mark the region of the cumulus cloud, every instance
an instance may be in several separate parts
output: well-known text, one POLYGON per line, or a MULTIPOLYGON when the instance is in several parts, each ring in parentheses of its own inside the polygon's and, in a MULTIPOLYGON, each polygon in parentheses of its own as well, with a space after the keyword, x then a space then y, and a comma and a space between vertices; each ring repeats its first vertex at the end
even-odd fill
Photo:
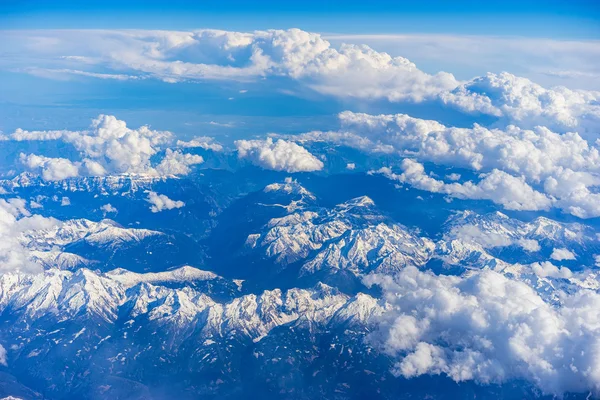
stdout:
POLYGON ((480 175, 482 179, 476 183, 469 181, 462 183, 453 182, 447 183, 427 175, 423 165, 411 159, 404 159, 401 164, 402 174, 394 174, 391 169, 384 167, 377 171, 390 179, 408 184, 417 189, 438 193, 442 193, 454 197, 464 199, 476 199, 489 200, 510 210, 548 210, 552 204, 551 199, 529 186, 523 178, 518 178, 499 170, 495 169, 489 173, 480 175))
MULTIPOLYGON (((433 75, 423 72, 407 59, 376 51, 364 45, 345 44, 335 48, 319 34, 302 31, 297 29, 258 31, 247 33, 205 29, 191 32, 173 31, 145 31, 77 32, 78 41, 72 41, 73 33, 67 34, 57 31, 47 32, 64 55, 69 52, 87 55, 83 58, 69 58, 64 61, 67 65, 75 65, 79 68, 61 69, 62 73, 77 71, 78 76, 86 74, 91 77, 129 80, 134 74, 142 78, 151 77, 172 83, 183 81, 229 80, 243 81, 256 80, 271 76, 289 78, 321 93, 347 97, 421 101, 440 92, 454 89, 459 83, 452 74, 441 72, 433 75), (119 70, 118 74, 107 74, 94 71, 85 71, 85 67, 93 69, 98 67, 119 70)), ((25 42, 29 39, 26 33, 21 33, 25 42)), ((29 46, 28 51, 34 51, 33 46, 29 46)))
POLYGON ((584 134, 591 134, 597 138, 597 130, 600 123, 600 92, 580 90, 572 90, 562 87, 547 89, 524 78, 504 72, 500 74, 489 73, 484 76, 475 78, 451 91, 439 94, 442 101, 467 112, 476 112, 505 118, 508 123, 515 124, 527 128, 533 128, 539 125, 561 132, 575 131, 584 134))
POLYGON ((313 132, 299 136, 297 141, 328 141, 343 144, 370 152, 379 152, 385 148, 386 152, 410 157, 415 159, 453 167, 468 168, 477 172, 487 172, 499 176, 495 169, 523 180, 530 186, 540 188, 548 198, 552 198, 553 205, 581 218, 600 216, 600 195, 594 187, 600 186, 600 151, 597 144, 588 142, 576 133, 559 134, 542 127, 529 130, 511 126, 505 129, 490 129, 477 125, 470 128, 447 127, 435 121, 413 118, 403 114, 391 115, 371 115, 359 113, 345 112, 340 114, 341 128, 339 132, 313 132))
POLYGON ((190 166, 205 162, 202 156, 190 154, 186 154, 176 150, 167 149, 164 157, 160 163, 156 167, 156 171, 161 175, 186 175, 191 171, 190 166))
POLYGON ((525 239, 523 238, 518 240, 517 244, 526 251, 531 252, 536 252, 541 250, 541 246, 540 246, 538 241, 533 239, 525 239))
POLYGON ((249 160, 254 164, 263 168, 279 171, 294 172, 304 172, 321 170, 324 166, 322 162, 304 148, 295 143, 279 139, 275 143, 271 137, 264 140, 239 140, 235 142, 239 158, 244 158, 249 160))
POLYGON ((113 206, 109 203, 106 204, 100 207, 101 210, 106 213, 116 213, 118 210, 113 206))
POLYGON ((151 205, 150 209, 153 213, 157 213, 165 210, 169 210, 183 207, 186 204, 182 201, 173 200, 169 198, 165 195, 150 191, 147 200, 151 205))
POLYGON ((46 218, 39 215, 32 215, 27 209, 25 200, 18 198, 0 199, 0 272, 10 272, 14 271, 31 272, 39 272, 42 267, 32 261, 30 251, 19 242, 18 238, 21 232, 34 229, 46 229, 59 223, 60 222, 52 218, 46 218))
MULTIPOLYGON (((258 31, 246 33, 205 29, 191 32, 179 31, 59 31, 31 32, 12 33, 10 38, 15 54, 31 53, 39 59, 50 56, 53 68, 23 69, 36 73, 52 71, 58 76, 73 75, 120 80, 154 78, 169 82, 199 82, 209 80, 230 80, 241 81, 260 80, 271 77, 288 79, 317 92, 342 98, 420 102, 434 102, 466 113, 491 115, 500 119, 502 124, 517 124, 528 128, 543 125, 560 132, 576 131, 597 136, 597 129, 600 124, 600 92, 568 89, 563 87, 545 88, 527 79, 504 72, 499 74, 488 73, 463 83, 447 72, 425 73, 408 59, 375 50, 365 45, 343 43, 335 46, 319 34, 302 31, 297 29, 258 31), (54 43, 52 49, 36 46, 43 34, 54 43), (61 61, 65 68, 55 68, 61 61)), ((571 47, 566 44, 552 43, 553 49, 571 47)), ((588 53, 593 54, 594 44, 587 42, 588 53)), ((513 42, 511 52, 516 48, 513 42)))
POLYGON ((40 172, 43 179, 48 181, 59 180, 79 176, 79 166, 67 159, 63 158, 51 158, 32 154, 26 155, 21 152, 19 159, 28 169, 40 172))
MULTIPOLYGON (((74 161, 63 158, 52 158, 34 154, 20 154, 20 162, 30 170, 39 172, 44 180, 59 180, 80 176, 104 176, 110 174, 182 175, 190 172, 190 166, 204 162, 201 156, 183 153, 179 150, 166 149, 164 157, 155 167, 151 165, 151 157, 158 153, 172 140, 173 136, 171 132, 150 130, 146 125, 136 129, 129 129, 125 123, 113 116, 102 115, 92 121, 90 129, 82 131, 26 131, 18 128, 11 134, 3 137, 3 140, 24 141, 33 141, 60 140, 73 145, 80 153, 81 161, 74 161)), ((222 146, 205 137, 204 141, 180 142, 181 147, 205 147, 221 152, 222 146)))
POLYGON ((62 197, 61 200, 61 204, 59 205, 63 206, 67 206, 71 205, 70 199, 67 197, 62 197))
POLYGON ((150 157, 158 152, 159 146, 169 141, 172 136, 171 132, 150 130, 146 125, 136 129, 129 129, 124 122, 113 116, 101 115, 93 120, 89 130, 81 131, 25 131, 19 128, 7 138, 14 141, 32 140, 61 140, 72 145, 79 150, 84 158, 100 164, 106 169, 112 172, 119 173, 144 172, 150 167, 150 157))
POLYGON ((568 260, 574 260, 576 259, 576 255, 572 252, 569 250, 565 248, 554 248, 550 256, 551 259, 559 261, 568 260))
POLYGON ((563 267, 558 267, 549 262, 543 262, 541 263, 535 263, 531 264, 532 271, 539 277, 545 278, 548 277, 554 278, 567 279, 572 278, 573 274, 569 268, 563 267))
MULTIPOLYGON (((397 360, 392 373, 408 378, 429 374, 443 374, 458 382, 472 380, 482 384, 502 383, 512 379, 526 380, 537 386, 545 393, 559 395, 568 392, 600 391, 600 315, 596 311, 600 305, 600 295, 593 291, 583 290, 563 296, 561 304, 554 306, 546 303, 530 286, 490 270, 472 271, 464 276, 439 276, 408 266, 395 277, 375 275, 366 278, 366 283, 382 285, 385 297, 392 307, 383 316, 379 330, 370 337, 371 341, 397 360)), ((548 265, 539 265, 538 273, 567 276, 567 270, 554 269, 548 265)))

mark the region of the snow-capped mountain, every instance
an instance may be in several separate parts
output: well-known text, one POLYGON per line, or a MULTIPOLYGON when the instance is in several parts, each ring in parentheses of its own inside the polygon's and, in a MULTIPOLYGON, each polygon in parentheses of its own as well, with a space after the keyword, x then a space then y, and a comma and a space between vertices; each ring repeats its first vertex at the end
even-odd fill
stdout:
MULTIPOLYGON (((52 270, 37 275, 5 274, 0 277, 0 317, 4 322, 0 331, 4 346, 8 349, 8 362, 19 371, 19 365, 35 362, 44 367, 47 376, 52 376, 50 367, 56 358, 65 353, 72 354, 68 369, 56 383, 63 390, 70 380, 78 377, 87 383, 87 374, 110 370, 119 375, 132 377, 126 366, 137 359, 164 365, 167 372, 175 359, 188 356, 208 369, 218 368, 211 381, 231 379, 231 363, 242 355, 231 346, 251 346, 267 338, 278 328, 305 332, 313 336, 334 330, 342 332, 352 329, 363 333, 384 312, 384 305, 367 294, 348 296, 329 286, 320 283, 311 289, 270 290, 255 294, 243 294, 241 284, 224 280, 213 273, 185 267, 167 272, 140 274, 119 270, 101 274, 82 268, 75 272, 52 270), (203 282, 213 282, 212 287, 197 285, 203 282), (230 298, 217 301, 218 296, 230 298), (236 291, 225 292, 234 286, 236 291)), ((23 376, 34 377, 21 370, 23 376)))
POLYGON ((171 266, 188 262, 197 262, 202 259, 202 251, 195 244, 190 248, 190 240, 183 235, 174 233, 168 234, 154 230, 123 227, 111 220, 91 221, 84 218, 64 221, 52 220, 46 228, 24 230, 18 235, 18 240, 26 249, 30 250, 30 259, 42 265, 45 269, 54 268, 73 270, 81 267, 98 268, 104 271, 124 266, 135 271, 160 270, 171 266), (196 248, 196 253, 190 254, 182 249, 187 246, 189 252, 196 248), (153 257, 154 252, 161 252, 161 258, 153 257))
MULTIPOLYGON (((426 236, 417 227, 398 223, 367 196, 355 197, 331 206, 293 179, 286 179, 240 197, 216 217, 207 239, 174 231, 125 226, 108 219, 47 219, 44 227, 20 230, 17 240, 46 271, 40 274, 6 273, 0 276, 0 343, 6 351, 7 368, 0 366, 0 388, 21 385, 18 393, 35 393, 36 389, 52 399, 65 392, 72 398, 106 397, 145 398, 167 386, 177 398, 236 397, 240 393, 272 393, 270 382, 278 382, 280 395, 290 398, 314 398, 323 393, 345 399, 353 387, 369 388, 369 393, 381 392, 384 399, 398 398, 398 378, 391 373, 395 368, 393 358, 376 345, 379 324, 388 321, 390 307, 377 287, 363 283, 365 276, 392 278, 408 267, 466 276, 486 268, 527 284, 547 302, 559 307, 567 295, 583 290, 600 292, 600 276, 593 269, 571 270, 550 257, 554 248, 567 249, 584 261, 583 254, 596 252, 595 230, 583 224, 568 224, 540 218, 525 222, 497 213, 458 212, 452 215, 436 235, 426 236), (298 380, 311 383, 310 388, 298 393, 298 380), (3 379, 4 370, 17 377, 3 379), (29 368, 34 361, 39 366, 34 373, 29 368), (527 263, 515 263, 515 256, 527 263), (206 260, 203 248, 209 248, 206 260)), ((114 219, 127 218, 125 208, 114 219)), ((429 385, 419 393, 429 396, 429 385)), ((462 390, 474 390, 470 382, 462 390)))
POLYGON ((315 208, 304 208, 280 218, 271 219, 264 228, 264 232, 249 235, 246 244, 249 248, 262 250, 268 258, 274 258, 277 263, 283 266, 301 261, 300 275, 309 275, 321 271, 333 274, 343 269, 357 275, 372 272, 392 272, 408 265, 422 266, 429 260, 435 247, 432 241, 418 236, 401 225, 392 222, 376 210, 374 202, 366 196, 349 200, 331 209, 315 208))
POLYGON ((554 249, 567 249, 573 256, 573 260, 561 259, 556 261, 566 262, 572 267, 594 264, 593 255, 600 253, 600 239, 592 227, 579 223, 561 223, 545 217, 539 217, 529 222, 524 222, 510 217, 500 212, 495 212, 481 215, 471 211, 457 212, 446 223, 444 229, 444 240, 451 242, 458 240, 471 245, 477 244, 496 256, 501 258, 508 262, 526 262, 541 261, 550 259, 554 249))
POLYGON ((79 177, 53 181, 45 181, 38 175, 28 172, 24 172, 11 179, 0 180, 0 187, 8 192, 13 192, 19 189, 28 188, 42 188, 51 189, 55 191, 76 192, 87 192, 99 195, 118 194, 131 194, 148 189, 157 182, 165 181, 167 178, 158 176, 141 174, 128 174, 93 177, 79 177))
POLYGON ((64 248, 65 246, 80 242, 84 242, 89 245, 95 247, 103 247, 113 249, 125 245, 129 245, 133 243, 138 243, 149 237, 163 235, 163 233, 146 229, 124 228, 120 226, 113 221, 107 219, 97 222, 84 219, 78 219, 62 222, 58 222, 53 226, 47 229, 43 229, 29 230, 22 233, 19 240, 23 245, 31 249, 40 250, 47 250, 58 247, 64 248))

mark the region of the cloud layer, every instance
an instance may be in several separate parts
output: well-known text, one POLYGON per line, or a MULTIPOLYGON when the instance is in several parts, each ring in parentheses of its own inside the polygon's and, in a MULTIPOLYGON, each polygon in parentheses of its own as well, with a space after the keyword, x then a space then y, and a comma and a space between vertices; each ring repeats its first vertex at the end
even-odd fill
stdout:
POLYGON ((515 124, 531 129, 540 124, 558 132, 576 131, 585 136, 597 138, 600 124, 600 93, 596 91, 573 90, 562 87, 545 88, 527 79, 504 72, 477 76, 466 82, 457 80, 452 74, 445 72, 428 74, 404 57, 391 55, 360 44, 341 44, 334 46, 321 35, 296 29, 257 31, 247 33, 204 29, 195 31, 50 31, 13 33, 10 40, 14 50, 35 56, 35 60, 45 59, 52 67, 21 67, 26 72, 51 76, 84 76, 92 78, 120 80, 155 78, 168 82, 200 82, 209 80, 258 81, 266 78, 285 79, 303 88, 344 99, 381 100, 396 102, 431 102, 474 115, 482 114, 498 118, 501 126, 515 124))
POLYGON ((502 186, 509 198, 499 198, 500 203, 512 209, 544 210, 551 206, 556 206, 571 214, 584 218, 600 216, 600 197, 595 188, 600 185, 600 151, 597 143, 587 141, 576 133, 559 134, 543 127, 538 127, 532 130, 511 126, 504 129, 490 129, 476 124, 471 128, 448 127, 435 121, 415 118, 403 114, 389 115, 371 115, 360 113, 344 112, 340 114, 341 128, 338 132, 313 132, 297 137, 298 141, 327 141, 355 147, 368 152, 394 153, 404 157, 410 157, 419 162, 428 162, 451 167, 467 168, 479 173, 485 173, 475 189, 472 184, 448 184, 429 177, 422 171, 412 171, 407 164, 402 167, 414 172, 396 176, 388 175, 423 189, 471 198, 488 198, 481 190, 496 198, 500 192, 491 193, 496 186, 502 186), (531 197, 530 206, 523 206, 525 198, 512 205, 513 196, 519 196, 519 191, 531 197), (480 185, 490 184, 484 188, 480 185))
POLYGON ((370 339, 397 360, 393 371, 396 375, 410 378, 426 374, 444 374, 458 382, 472 380, 482 384, 503 383, 512 379, 524 379, 539 387, 545 393, 559 395, 568 391, 580 392, 600 390, 600 314, 596 311, 600 305, 600 295, 594 292, 583 290, 571 295, 565 295, 560 306, 554 307, 547 303, 529 286, 489 270, 474 272, 463 277, 439 276, 408 266, 394 278, 387 276, 370 276, 367 282, 380 284, 392 308, 385 316, 380 329, 370 339))

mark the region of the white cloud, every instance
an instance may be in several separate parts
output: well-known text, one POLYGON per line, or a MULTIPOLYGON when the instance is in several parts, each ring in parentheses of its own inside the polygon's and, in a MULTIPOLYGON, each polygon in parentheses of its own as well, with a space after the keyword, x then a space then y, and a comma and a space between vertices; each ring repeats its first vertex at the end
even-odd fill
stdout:
POLYGON ((218 152, 223 151, 223 146, 220 144, 215 142, 214 138, 203 136, 197 137, 189 141, 184 141, 178 140, 176 144, 178 147, 185 148, 202 148, 206 150, 210 150, 218 152))
POLYGON ((27 248, 23 246, 19 240, 20 233, 27 230, 45 229, 60 223, 52 218, 46 218, 39 215, 32 215, 25 207, 26 201, 19 198, 11 199, 0 199, 0 272, 11 272, 15 271, 28 272, 39 272, 42 267, 32 261, 30 252, 27 248))
POLYGON ((526 251, 531 252, 536 252, 541 250, 541 246, 539 244, 537 240, 531 239, 526 239, 522 238, 517 241, 518 245, 526 251))
POLYGON ((555 267, 552 263, 548 262, 544 262, 540 263, 534 263, 530 265, 534 273, 539 277, 544 278, 549 277, 566 279, 570 278, 574 275, 569 268, 563 267, 555 267))
POLYGON ((526 79, 505 72, 500 74, 489 73, 484 76, 476 78, 460 86, 453 91, 439 94, 442 101, 465 111, 492 115, 506 118, 507 122, 526 128, 533 128, 539 125, 547 127, 558 132, 566 132, 577 131, 583 134, 588 134, 592 137, 597 137, 597 130, 600 123, 600 92, 580 90, 572 90, 562 87, 547 89, 526 79))
POLYGON ((21 152, 19 159, 28 169, 40 171, 43 179, 47 181, 61 180, 64 179, 79 176, 79 166, 67 159, 63 158, 51 158, 32 154, 26 155, 21 152))
POLYGON ((5 348, 0 344, 0 365, 2 365, 6 367, 8 365, 7 362, 7 353, 5 348))
POLYGON ((67 197, 62 197, 60 206, 67 206, 71 205, 70 199, 67 197))
POLYGON ((92 77, 92 78, 122 81, 143 79, 143 77, 133 75, 100 73, 63 68, 63 69, 42 68, 36 67, 28 67, 23 69, 23 71, 35 76, 63 80, 61 79, 67 80, 77 76, 92 77))
POLYGON ((596 255, 594 256, 595 264, 598 267, 600 267, 600 255, 596 255))
MULTIPOLYGON (((437 276, 429 272, 422 272, 413 267, 406 267, 395 278, 380 275, 366 277, 367 282, 382 285, 385 297, 392 307, 383 317, 379 330, 371 336, 371 341, 396 360, 393 373, 407 378, 428 374, 443 374, 458 382, 472 380, 482 384, 502 383, 512 379, 524 379, 537 386, 545 393, 559 395, 565 392, 599 391, 600 384, 600 314, 596 311, 600 305, 600 295, 592 291, 582 290, 562 297, 562 303, 556 307, 548 304, 530 287, 491 270, 473 271, 463 277, 451 276, 437 276)), ((539 264, 538 272, 542 274, 569 276, 568 270, 539 264)))
POLYGON ((173 200, 169 198, 165 195, 159 194, 151 191, 148 195, 147 201, 151 204, 150 210, 154 213, 160 212, 165 210, 169 210, 183 207, 186 204, 182 201, 173 200))
POLYGON ((575 133, 559 134, 542 127, 527 130, 512 126, 505 129, 490 129, 477 125, 472 128, 447 127, 435 121, 413 118, 403 114, 391 115, 371 115, 359 113, 345 112, 340 114, 341 128, 339 132, 313 132, 298 136, 299 141, 329 141, 346 145, 370 152, 378 152, 382 149, 419 160, 454 167, 467 168, 479 172, 492 172, 498 170, 513 176, 522 177, 529 186, 542 187, 546 196, 553 199, 553 205, 581 218, 600 216, 600 195, 593 187, 600 186, 600 151, 597 144, 590 143, 575 133))
POLYGON ((451 230, 452 239, 457 239, 468 242, 473 242, 478 244, 485 248, 503 247, 512 245, 513 243, 511 238, 503 234, 489 231, 485 231, 474 225, 467 224, 458 226, 451 230))
POLYGON ((323 169, 323 163, 304 148, 294 143, 280 139, 275 142, 270 137, 265 140, 239 140, 235 142, 239 157, 248 159, 254 164, 263 168, 279 171, 296 172, 316 171, 323 169))
POLYGON ((104 205, 99 208, 106 213, 116 213, 118 210, 113 206, 109 203, 108 203, 104 205))
POLYGON ((214 121, 210 121, 209 124, 213 126, 223 127, 230 128, 234 127, 236 125, 233 123, 223 123, 214 121))
POLYGON ((166 149, 165 156, 162 160, 156 167, 156 171, 161 175, 186 175, 191 171, 190 166, 205 162, 202 156, 184 153, 177 150, 166 149))
POLYGON ((552 253, 550 256, 551 259, 559 261, 568 260, 574 260, 576 259, 576 255, 572 252, 569 250, 565 248, 554 248, 552 253))
POLYGON ((476 183, 469 181, 462 183, 447 183, 427 175, 423 165, 413 160, 403 159, 401 167, 403 171, 400 175, 394 173, 388 168, 382 168, 377 171, 390 179, 411 185, 417 189, 437 193, 442 193, 454 197, 464 199, 476 199, 489 200, 511 210, 548 210, 552 204, 551 199, 530 187, 522 178, 518 178, 496 169, 487 174, 479 175, 482 179, 476 183))
MULTIPOLYGON (((44 180, 59 180, 79 176, 103 176, 111 174, 119 174, 182 175, 190 172, 190 166, 204 161, 200 155, 185 154, 178 150, 166 149, 164 157, 155 168, 151 164, 151 157, 158 153, 166 144, 172 141, 173 135, 169 132, 152 130, 145 126, 135 129, 128 128, 125 122, 112 116, 102 115, 93 120, 89 130, 79 131, 25 131, 19 128, 11 134, 3 137, 3 140, 30 141, 60 140, 72 144, 80 153, 82 161, 73 161, 63 158, 53 158, 32 154, 20 154, 20 162, 31 170, 39 171, 44 180)), ((190 142, 178 142, 179 147, 201 147, 219 152, 223 149, 221 145, 212 142, 211 138, 198 138, 190 142)))
POLYGON ((350 170, 354 170, 356 168, 356 164, 354 163, 347 163, 346 168, 346 169, 350 170))
MULTIPOLYGON (((89 130, 81 131, 26 131, 18 129, 7 138, 14 141, 30 140, 61 140, 72 145, 80 152, 83 159, 83 163, 89 175, 100 175, 108 173, 143 173, 151 170, 150 157, 158 152, 161 145, 166 143, 173 137, 170 132, 150 130, 146 125, 136 129, 129 129, 124 121, 118 120, 115 116, 101 115, 93 120, 89 130)), ((45 167, 44 163, 56 163, 60 160, 62 171, 69 167, 69 174, 52 174, 51 165, 46 166, 49 170, 48 176, 57 179, 65 179, 60 177, 75 176, 76 165, 68 160, 63 159, 49 159, 42 156, 30 156, 24 160, 30 165, 45 167)))
POLYGON ((572 40, 526 37, 508 36, 459 35, 439 34, 365 34, 327 35, 324 37, 335 45, 344 42, 364 43, 380 51, 385 51, 391 54, 400 54, 414 61, 426 70, 434 70, 441 69, 455 72, 462 80, 484 74, 488 71, 509 71, 545 85, 575 87, 585 89, 600 90, 600 84, 591 80, 600 73, 596 60, 600 57, 600 50, 595 40, 572 40))
MULTIPOLYGON (((531 128, 540 124, 560 132, 574 131, 596 135, 600 120, 600 92, 568 89, 562 87, 544 88, 527 79, 507 73, 486 74, 462 83, 448 72, 426 73, 406 58, 374 50, 366 45, 341 43, 335 46, 319 34, 306 32, 297 29, 260 31, 248 33, 222 31, 205 29, 191 32, 177 31, 127 31, 123 30, 11 32, 12 53, 21 55, 13 63, 23 63, 22 69, 26 70, 32 60, 51 64, 52 68, 38 67, 37 72, 54 70, 56 76, 77 75, 108 79, 156 78, 168 82, 197 82, 209 80, 228 80, 245 81, 284 77, 314 91, 343 98, 416 102, 429 101, 440 103, 467 113, 484 114, 500 117, 502 124, 512 123, 531 128), (42 38, 52 41, 53 47, 38 45, 42 38), (110 72, 98 72, 99 67, 110 72)), ((556 51, 571 55, 566 60, 585 56, 589 77, 598 73, 594 57, 598 52, 593 41, 571 42, 485 38, 482 43, 495 43, 488 46, 479 44, 462 47, 477 53, 477 58, 487 51, 497 51, 498 46, 508 46, 511 52, 527 47, 527 55, 540 53, 542 47, 535 44, 541 41, 552 47, 552 51, 540 56, 557 60, 556 51)), ((446 36, 433 47, 440 48, 440 42, 458 44, 477 42, 478 38, 468 37, 451 38, 446 36)), ((422 53, 439 54, 429 44, 425 47, 416 46, 422 53)), ((536 75, 539 79, 548 76, 547 71, 536 75)), ((556 65, 555 70, 565 70, 564 65, 556 65)), ((365 36, 355 36, 352 40, 364 40, 365 36)), ((431 39, 415 38, 430 43, 431 39)), ((495 65, 492 70, 504 70, 495 65)))

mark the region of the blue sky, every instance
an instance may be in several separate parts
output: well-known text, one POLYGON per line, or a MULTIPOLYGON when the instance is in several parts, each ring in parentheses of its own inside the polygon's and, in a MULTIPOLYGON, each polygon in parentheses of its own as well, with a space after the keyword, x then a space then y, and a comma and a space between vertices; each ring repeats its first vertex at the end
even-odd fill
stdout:
POLYGON ((205 27, 240 30, 298 27, 307 30, 323 32, 356 33, 396 33, 400 32, 516 35, 561 38, 600 38, 600 5, 594 0, 560 1, 555 0, 545 1, 451 1, 435 0, 413 1, 319 1, 312 0, 298 2, 268 1, 253 2, 232 0, 211 2, 195 1, 95 1, 37 1, 33 0, 5 1, 0 6, 0 24, 5 28, 121 28, 186 29, 205 27))

